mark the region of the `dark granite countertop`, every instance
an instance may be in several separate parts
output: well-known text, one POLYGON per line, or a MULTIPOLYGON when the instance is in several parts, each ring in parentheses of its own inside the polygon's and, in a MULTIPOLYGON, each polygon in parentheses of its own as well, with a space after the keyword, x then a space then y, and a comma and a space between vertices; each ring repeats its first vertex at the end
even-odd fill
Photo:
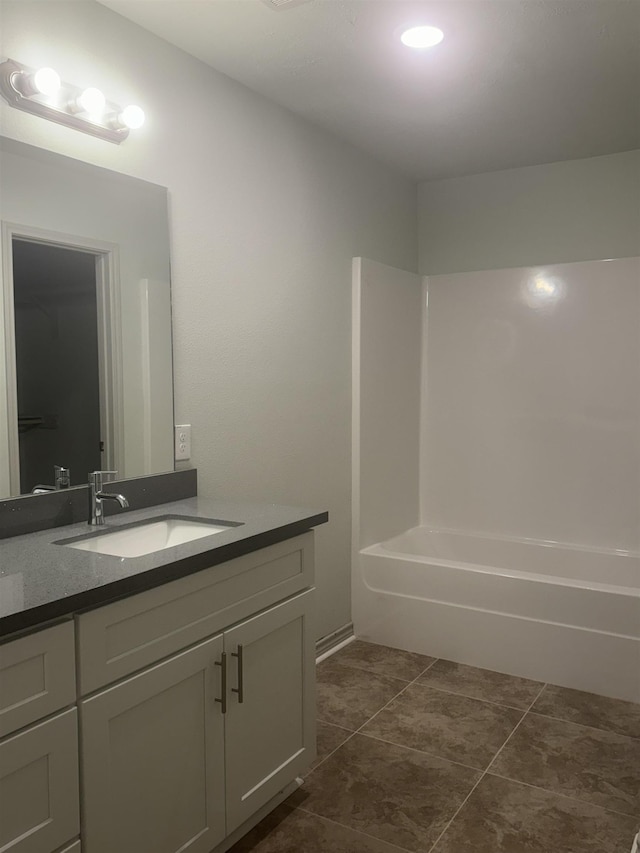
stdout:
POLYGON ((215 535, 135 558, 123 558, 74 549, 56 543, 96 531, 83 522, 0 540, 0 636, 36 626, 53 619, 139 592, 295 536, 327 521, 328 513, 270 504, 235 503, 210 499, 201 496, 110 516, 102 532, 165 516, 181 516, 242 523, 215 535))

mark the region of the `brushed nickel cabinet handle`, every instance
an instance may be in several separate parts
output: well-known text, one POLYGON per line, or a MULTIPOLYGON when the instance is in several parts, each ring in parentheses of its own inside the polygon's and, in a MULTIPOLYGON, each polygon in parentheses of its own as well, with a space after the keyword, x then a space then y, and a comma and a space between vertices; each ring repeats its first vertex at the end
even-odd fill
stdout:
POLYGON ((221 652, 221 661, 215 661, 215 665, 221 667, 221 699, 216 698, 215 702, 220 703, 222 707, 221 708, 222 714, 226 714, 227 710, 227 656, 225 652, 221 652))
POLYGON ((232 656, 237 658, 238 664, 237 671, 238 669, 238 687, 230 689, 235 693, 238 694, 238 703, 242 704, 244 700, 243 668, 243 644, 238 644, 236 653, 232 653, 232 656))

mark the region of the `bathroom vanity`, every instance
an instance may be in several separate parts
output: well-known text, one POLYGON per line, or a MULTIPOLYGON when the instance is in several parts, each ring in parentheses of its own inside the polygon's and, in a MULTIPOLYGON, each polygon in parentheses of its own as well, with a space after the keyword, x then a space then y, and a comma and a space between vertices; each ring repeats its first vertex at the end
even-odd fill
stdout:
POLYGON ((126 558, 67 547, 88 532, 86 523, 42 531, 0 541, 0 838, 0 849, 13 853, 207 853, 225 850, 297 786, 296 780, 315 756, 313 589, 313 527, 326 521, 328 515, 285 507, 234 505, 192 498, 111 518, 108 529, 131 529, 137 523, 168 516, 236 523, 218 533, 138 557, 126 558))

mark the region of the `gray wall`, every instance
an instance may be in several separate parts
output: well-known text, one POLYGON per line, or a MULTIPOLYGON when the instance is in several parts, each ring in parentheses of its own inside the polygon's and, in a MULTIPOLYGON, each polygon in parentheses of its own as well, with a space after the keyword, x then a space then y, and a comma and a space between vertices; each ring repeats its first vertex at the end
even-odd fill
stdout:
POLYGON ((640 254, 640 150, 625 153, 422 183, 419 187, 419 239, 420 271, 424 274, 437 274, 633 256, 640 254))
POLYGON ((2 53, 30 65, 52 64, 65 80, 96 84, 116 103, 140 102, 147 114, 147 124, 119 147, 1 105, 0 118, 5 135, 167 186, 170 194, 176 409, 176 422, 193 424, 193 464, 199 468, 200 491, 229 498, 245 498, 329 509, 330 524, 318 532, 317 567, 319 595, 318 637, 350 620, 350 343, 351 257, 362 255, 409 270, 417 269, 416 186, 354 149, 319 130, 95 3, 20 2, 2 3, 2 53))

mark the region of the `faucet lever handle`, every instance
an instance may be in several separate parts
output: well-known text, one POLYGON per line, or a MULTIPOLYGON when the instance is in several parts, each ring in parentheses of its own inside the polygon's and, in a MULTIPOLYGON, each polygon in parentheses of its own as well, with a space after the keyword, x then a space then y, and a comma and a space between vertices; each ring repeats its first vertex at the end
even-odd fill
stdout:
POLYGON ((89 485, 92 485, 99 489, 102 487, 103 477, 108 476, 114 476, 118 474, 118 471, 114 470, 96 470, 88 474, 89 481, 89 485))

